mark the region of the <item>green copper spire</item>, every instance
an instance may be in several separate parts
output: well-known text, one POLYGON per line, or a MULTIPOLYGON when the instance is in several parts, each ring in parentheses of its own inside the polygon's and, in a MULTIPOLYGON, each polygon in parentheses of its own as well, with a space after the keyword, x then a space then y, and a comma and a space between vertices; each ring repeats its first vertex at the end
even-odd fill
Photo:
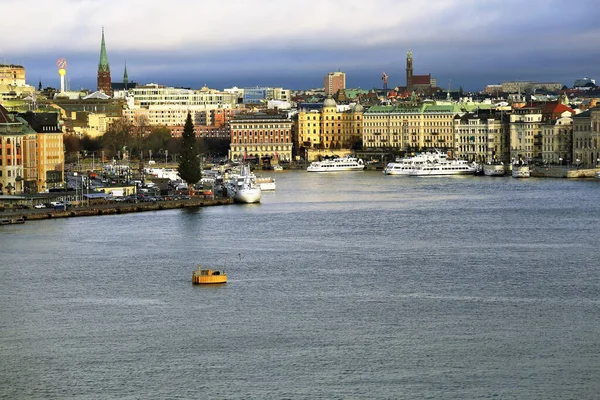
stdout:
POLYGON ((101 48, 100 59, 99 63, 98 68, 99 71, 108 72, 111 70, 110 69, 106 52, 104 33, 104 28, 102 28, 102 35, 101 48))
POLYGON ((123 83, 127 84, 128 82, 128 77, 126 63, 125 61, 124 75, 123 78, 123 83))

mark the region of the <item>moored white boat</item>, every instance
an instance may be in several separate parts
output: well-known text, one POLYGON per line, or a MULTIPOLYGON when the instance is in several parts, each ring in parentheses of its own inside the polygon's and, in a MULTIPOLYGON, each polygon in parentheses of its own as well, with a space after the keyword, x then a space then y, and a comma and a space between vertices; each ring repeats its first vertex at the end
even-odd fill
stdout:
POLYGON ((529 178, 530 176, 530 170, 529 166, 527 162, 522 160, 517 160, 519 161, 515 161, 512 165, 512 177, 517 178, 529 178))
POLYGON ((255 203, 260 202, 262 190, 256 181, 256 177, 250 170, 249 166, 245 165, 242 165, 239 174, 233 174, 229 179, 225 185, 227 195, 232 198, 235 202, 242 203, 255 203))
POLYGON ((425 164, 443 161, 447 160, 447 155, 437 150, 434 152, 427 152, 418 154, 412 157, 400 158, 393 162, 388 164, 382 172, 387 175, 403 175, 408 176, 412 170, 425 164))
POLYGON ((409 176, 436 176, 459 175, 473 175, 477 172, 479 168, 477 164, 462 160, 450 160, 434 163, 424 164, 413 169, 409 174, 409 176))
POLYGON ((263 191, 275 191, 276 189, 276 182, 274 178, 270 177, 263 177, 259 176, 255 178, 257 183, 260 187, 262 192, 263 191))
POLYGON ((505 167, 504 163, 500 162, 491 162, 489 163, 485 163, 483 166, 483 172, 485 176, 504 176, 506 171, 505 172, 505 167))
POLYGON ((328 172, 351 171, 360 171, 364 170, 364 164, 363 160, 350 156, 345 157, 319 161, 315 161, 310 164, 307 169, 307 172, 328 172))

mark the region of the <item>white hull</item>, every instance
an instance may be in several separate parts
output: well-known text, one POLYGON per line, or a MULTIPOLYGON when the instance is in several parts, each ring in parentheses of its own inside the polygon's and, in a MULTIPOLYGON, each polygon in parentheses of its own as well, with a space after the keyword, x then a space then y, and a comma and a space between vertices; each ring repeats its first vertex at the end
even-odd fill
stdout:
POLYGON ((485 164, 483 167, 483 171, 485 176, 504 176, 505 174, 505 170, 504 165, 500 164, 485 164))
POLYGON ((520 165, 522 166, 513 165, 512 172, 512 177, 517 178, 529 178, 530 176, 530 170, 528 165, 520 165))
POLYGON ((419 168, 425 165, 430 165, 441 162, 447 162, 447 155, 437 150, 434 152, 428 152, 419 154, 412 157, 400 158, 396 159, 396 162, 388 163, 386 167, 383 171, 384 174, 389 175, 397 175, 408 176, 414 169, 419 168))
POLYGON ((239 175, 236 174, 232 175, 225 187, 226 187, 227 195, 238 203, 256 203, 260 202, 261 194, 261 188, 256 182, 256 176, 250 172, 249 166, 243 165, 239 175))
POLYGON ((238 203, 256 203, 260 202, 261 196, 261 188, 251 188, 249 189, 244 189, 234 190, 233 197, 234 201, 238 203))
POLYGON ((473 175, 477 172, 478 166, 475 164, 468 163, 465 161, 448 161, 450 162, 436 163, 437 164, 424 165, 415 169, 408 174, 411 176, 440 176, 463 175, 473 175))
POLYGON ((354 171, 360 171, 364 170, 364 164, 361 159, 357 159, 353 157, 343 157, 345 158, 340 158, 328 160, 312 162, 307 168, 307 172, 331 172, 354 171))
POLYGON ((275 191, 276 189, 276 182, 273 180, 267 180, 259 178, 257 178, 257 182, 259 186, 262 191, 275 191))

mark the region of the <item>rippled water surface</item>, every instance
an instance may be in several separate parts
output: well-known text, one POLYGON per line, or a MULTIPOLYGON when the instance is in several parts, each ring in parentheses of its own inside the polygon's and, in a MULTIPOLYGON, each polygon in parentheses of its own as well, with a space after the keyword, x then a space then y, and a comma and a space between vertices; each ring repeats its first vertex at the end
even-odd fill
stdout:
POLYGON ((103 398, 352 399, 464 399, 487 398, 516 399, 597 399, 600 395, 600 181, 591 180, 553 180, 474 177, 412 178, 385 176, 379 172, 312 174, 301 171, 275 173, 277 192, 263 194, 263 203, 33 222, 0 228, 0 396, 7 398, 103 398), (225 268, 229 278, 227 285, 209 287, 191 285, 191 274, 197 263, 225 268))

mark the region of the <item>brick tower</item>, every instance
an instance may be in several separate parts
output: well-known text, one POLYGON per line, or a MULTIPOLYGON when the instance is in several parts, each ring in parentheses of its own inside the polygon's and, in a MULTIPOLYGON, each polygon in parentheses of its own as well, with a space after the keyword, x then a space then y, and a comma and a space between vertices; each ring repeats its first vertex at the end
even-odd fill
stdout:
POLYGON ((100 60, 98 65, 97 84, 97 89, 104 92, 106 94, 112 96, 113 92, 111 86, 111 81, 110 68, 106 52, 104 33, 104 29, 102 27, 102 34, 101 47, 100 60))

